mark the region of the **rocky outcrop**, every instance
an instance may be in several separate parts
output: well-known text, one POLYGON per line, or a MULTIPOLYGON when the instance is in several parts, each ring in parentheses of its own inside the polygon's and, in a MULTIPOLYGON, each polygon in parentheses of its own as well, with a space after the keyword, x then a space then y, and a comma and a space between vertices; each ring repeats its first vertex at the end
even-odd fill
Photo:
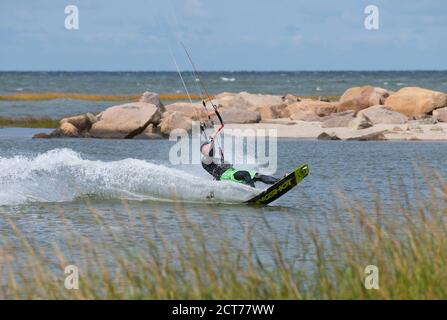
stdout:
POLYGON ((88 114, 74 116, 61 119, 60 121, 61 127, 64 123, 68 123, 76 127, 79 133, 82 133, 86 131, 90 130, 91 127, 97 120, 96 116, 91 113, 86 113, 88 114))
MULTIPOLYGON (((219 112, 226 123, 246 124, 247 123, 257 123, 261 121, 261 116, 259 112, 255 111, 246 110, 240 109, 233 108, 229 109, 223 109, 219 110, 219 112)), ((218 123, 217 115, 213 114, 211 118, 216 123, 218 123)))
POLYGON ((365 115, 369 119, 373 125, 380 124, 404 124, 408 121, 408 117, 401 113, 393 111, 390 107, 380 105, 376 105, 362 110, 358 112, 357 116, 361 115, 365 115))
POLYGON ((284 104, 274 105, 269 105, 258 107, 254 110, 258 112, 259 112, 261 116, 261 120, 275 119, 284 117, 284 112, 287 107, 287 104, 283 103, 284 104))
POLYGON ((350 88, 344 92, 340 99, 340 103, 338 106, 338 112, 349 110, 353 110, 356 112, 374 105, 379 105, 384 104, 385 100, 391 93, 385 89, 377 87, 367 86, 357 87, 350 88))
POLYGON ((353 141, 351 140, 360 141, 380 141, 387 140, 384 134, 387 131, 385 130, 383 131, 374 132, 360 135, 358 135, 352 136, 346 139, 348 141, 353 141))
POLYGON ((445 107, 443 108, 437 109, 433 111, 433 118, 440 122, 447 122, 447 107, 445 107))
POLYGON ((139 102, 149 103, 155 105, 159 110, 162 113, 166 111, 163 104, 160 99, 160 97, 158 93, 150 92, 147 91, 143 93, 139 100, 139 102))
POLYGON ((267 106, 279 105, 284 102, 282 97, 274 95, 257 94, 253 94, 246 92, 234 93, 230 93, 226 92, 218 95, 211 101, 220 108, 236 109, 243 110, 248 110, 255 111, 255 109, 260 107, 267 106))
POLYGON ((161 134, 167 136, 175 129, 181 129, 190 132, 192 128, 192 120, 184 114, 180 112, 174 111, 172 112, 168 112, 164 113, 159 126, 161 134))
POLYGON ((68 122, 65 122, 61 124, 59 128, 59 132, 62 136, 71 137, 79 137, 79 130, 72 124, 68 122))
POLYGON ((197 103, 193 104, 184 102, 179 102, 172 104, 168 105, 165 107, 166 111, 171 112, 179 112, 183 114, 187 117, 195 121, 203 121, 207 119, 208 114, 204 107, 201 104, 197 103))
POLYGON ((144 102, 135 102, 111 107, 100 113, 97 117, 98 121, 93 124, 89 132, 91 137, 100 138, 131 138, 143 132, 149 124, 158 124, 161 118, 161 113, 157 106, 153 104, 144 102))
POLYGON ((31 137, 34 139, 48 139, 52 137, 49 134, 45 133, 38 133, 36 134, 35 134, 31 137))
POLYGON ((385 104, 395 111, 402 113, 411 118, 416 119, 422 118, 431 114, 435 110, 447 106, 447 95, 444 93, 430 90, 418 87, 405 87, 390 95, 386 100, 385 104))
POLYGON ((319 135, 318 135, 317 139, 320 140, 342 140, 334 133, 328 133, 324 132, 319 135))
POLYGON ((354 112, 352 111, 344 111, 346 112, 335 113, 327 117, 326 118, 321 124, 322 128, 346 127, 348 127, 350 123, 354 116, 354 112))
POLYGON ((348 126, 352 129, 357 130, 365 129, 370 127, 374 125, 372 124, 371 120, 368 117, 363 114, 358 114, 355 118, 350 121, 348 126))
POLYGON ((336 111, 337 108, 335 104, 322 101, 307 99, 302 99, 301 101, 288 105, 284 110, 282 116, 289 116, 292 120, 315 121, 319 121, 321 117, 324 117, 329 115, 336 111))

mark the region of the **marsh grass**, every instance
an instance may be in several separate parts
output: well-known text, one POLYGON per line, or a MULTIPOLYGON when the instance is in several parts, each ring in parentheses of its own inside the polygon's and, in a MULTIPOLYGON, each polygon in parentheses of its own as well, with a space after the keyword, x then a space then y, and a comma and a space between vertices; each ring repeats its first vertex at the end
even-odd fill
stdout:
MULTIPOLYGON (((138 101, 141 95, 109 95, 87 94, 80 93, 58 92, 26 92, 22 93, 17 93, 6 95, 0 95, 0 101, 40 101, 60 99, 72 99, 76 100, 97 101, 138 101)), ((185 100, 189 98, 186 94, 178 93, 160 93, 160 99, 165 100, 185 100)), ((200 96, 197 94, 191 94, 191 98, 195 100, 200 100, 200 96)))
POLYGON ((10 217, 7 221, 8 231, 0 239, 0 298, 53 299, 443 299, 447 298, 447 230, 446 225, 447 203, 447 185, 440 177, 433 175, 427 192, 396 190, 390 190, 390 194, 398 200, 391 210, 385 210, 378 193, 371 193, 375 201, 373 207, 367 207, 358 199, 343 195, 331 213, 330 228, 324 231, 295 224, 292 235, 301 251, 300 258, 294 259, 287 253, 285 244, 275 235, 267 219, 263 219, 263 231, 255 237, 258 226, 244 224, 242 215, 240 237, 244 245, 237 248, 233 246, 229 228, 211 206, 202 224, 194 223, 182 203, 175 203, 176 219, 180 231, 173 237, 161 228, 158 219, 159 213, 154 203, 153 215, 148 216, 138 210, 130 210, 125 202, 123 211, 112 218, 125 229, 115 230, 106 222, 105 215, 90 204, 91 217, 88 225, 102 232, 102 236, 87 237, 72 228, 61 206, 57 214, 64 225, 63 239, 44 247, 32 242, 10 217), (63 268, 69 264, 76 264, 80 271, 79 290, 65 290, 63 268), (379 290, 365 290, 366 265, 376 265, 379 269, 379 290), (142 237, 134 239, 136 226, 143 228, 142 237), (259 253, 260 248, 269 253, 267 258, 259 253))
MULTIPOLYGON (((138 94, 134 95, 108 95, 88 94, 80 93, 58 92, 23 92, 21 93, 17 93, 5 95, 0 95, 0 101, 40 101, 60 99, 68 99, 92 101, 138 101, 141 95, 138 94)), ((160 93, 160 99, 165 101, 188 100, 189 98, 187 94, 183 93, 160 93)), ((190 94, 192 100, 201 100, 201 95, 194 93, 190 94)), ((317 100, 318 96, 299 96, 300 98, 317 100)), ((326 96, 331 101, 338 101, 340 97, 338 96, 326 96)))
POLYGON ((20 117, 14 118, 4 117, 0 117, 0 127, 9 127, 32 128, 57 128, 59 125, 59 120, 46 117, 38 117, 40 118, 32 117, 20 117))

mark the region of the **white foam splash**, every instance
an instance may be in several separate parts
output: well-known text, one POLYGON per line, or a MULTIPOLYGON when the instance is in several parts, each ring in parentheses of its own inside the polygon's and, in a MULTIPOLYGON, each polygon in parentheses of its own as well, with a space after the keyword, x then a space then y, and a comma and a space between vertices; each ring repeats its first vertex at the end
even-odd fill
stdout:
POLYGON ((241 203, 256 195, 259 191, 248 186, 229 182, 219 182, 192 175, 184 171, 179 170, 141 160, 129 158, 124 160, 107 162, 99 160, 93 160, 83 159, 80 154, 70 149, 55 149, 33 157, 17 156, 9 158, 0 157, 0 205, 14 205, 29 202, 61 202, 72 201, 81 196, 89 196, 112 199, 147 200, 182 201, 198 202, 241 203), (215 195, 210 200, 210 194, 215 195))
POLYGON ((220 77, 221 80, 225 82, 234 82, 236 79, 234 77, 230 78, 224 77, 220 77))

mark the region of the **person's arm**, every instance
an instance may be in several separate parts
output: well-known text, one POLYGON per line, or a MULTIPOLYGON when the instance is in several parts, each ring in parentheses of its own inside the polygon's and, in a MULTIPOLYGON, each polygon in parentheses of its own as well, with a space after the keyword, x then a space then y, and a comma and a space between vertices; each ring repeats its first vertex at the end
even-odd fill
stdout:
POLYGON ((214 139, 210 138, 210 147, 208 156, 212 158, 214 157, 215 151, 214 139))

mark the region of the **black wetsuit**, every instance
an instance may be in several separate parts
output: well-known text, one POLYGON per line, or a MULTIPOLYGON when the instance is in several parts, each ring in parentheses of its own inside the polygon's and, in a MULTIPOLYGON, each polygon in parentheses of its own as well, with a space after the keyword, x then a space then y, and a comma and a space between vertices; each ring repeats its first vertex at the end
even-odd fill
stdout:
MULTIPOLYGON (((226 162, 222 163, 219 159, 214 158, 214 147, 212 144, 208 156, 203 156, 201 163, 203 168, 209 173, 217 180, 219 180, 223 173, 229 169, 233 169, 233 167, 230 163, 226 162)), ((279 180, 271 176, 263 175, 258 173, 252 178, 249 172, 245 170, 238 170, 233 175, 236 180, 242 181, 247 184, 253 187, 255 186, 254 184, 257 180, 267 184, 273 184, 279 180)))

